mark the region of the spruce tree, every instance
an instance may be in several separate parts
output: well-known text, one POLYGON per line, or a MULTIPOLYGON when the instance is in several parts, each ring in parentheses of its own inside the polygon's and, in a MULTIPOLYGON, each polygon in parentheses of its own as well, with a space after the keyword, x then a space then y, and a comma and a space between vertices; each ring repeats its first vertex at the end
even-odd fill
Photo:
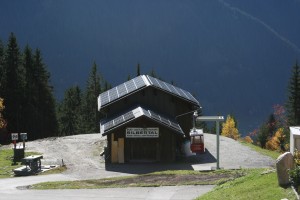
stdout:
POLYGON ((288 99, 286 105, 287 111, 288 123, 291 127, 292 126, 300 125, 300 72, 299 67, 297 61, 296 64, 293 66, 292 73, 289 83, 288 88, 288 99))
POLYGON ((0 41, 0 95, 1 97, 2 93, 1 91, 3 90, 2 87, 3 82, 4 78, 4 55, 5 53, 3 44, 1 40, 0 41))
POLYGON ((34 76, 36 72, 34 68, 33 57, 31 48, 27 45, 26 46, 23 55, 23 65, 24 67, 26 72, 25 77, 25 88, 24 86, 25 94, 24 103, 25 103, 23 120, 25 121, 23 129, 23 131, 28 133, 28 137, 33 139, 37 138, 38 131, 36 129, 39 124, 40 123, 37 123, 39 119, 38 114, 38 109, 36 108, 38 104, 38 102, 37 95, 38 97, 37 82, 36 77, 34 76))
POLYGON ((81 134, 81 119, 80 115, 81 111, 81 91, 79 87, 77 85, 66 90, 63 101, 59 104, 58 108, 58 112, 59 130, 61 136, 73 135, 77 134, 81 134))
POLYGON ((22 127, 24 124, 22 123, 23 117, 22 115, 24 111, 24 91, 25 79, 24 81, 25 72, 23 67, 21 64, 21 57, 19 49, 15 35, 11 32, 9 39, 6 50, 6 53, 4 57, 4 65, 2 86, 1 91, 6 102, 6 108, 4 111, 4 116, 8 122, 8 132, 23 132, 22 127))
POLYGON ((37 128, 40 133, 37 138, 42 138, 57 135, 58 129, 58 124, 56 114, 55 105, 55 101, 53 93, 53 88, 50 83, 50 73, 47 71, 42 59, 41 53, 39 49, 36 49, 33 58, 33 62, 34 76, 36 87, 35 85, 37 91, 34 93, 38 96, 35 97, 37 101, 36 110, 37 108, 37 115, 39 123, 37 128))
POLYGON ((102 92, 101 87, 102 81, 103 83, 101 76, 98 72, 96 63, 93 63, 93 65, 87 82, 83 109, 84 117, 85 133, 92 133, 99 132, 100 113, 98 112, 97 99, 100 93, 102 92))
POLYGON ((140 64, 138 62, 137 67, 137 76, 140 76, 141 75, 140 68, 140 64))

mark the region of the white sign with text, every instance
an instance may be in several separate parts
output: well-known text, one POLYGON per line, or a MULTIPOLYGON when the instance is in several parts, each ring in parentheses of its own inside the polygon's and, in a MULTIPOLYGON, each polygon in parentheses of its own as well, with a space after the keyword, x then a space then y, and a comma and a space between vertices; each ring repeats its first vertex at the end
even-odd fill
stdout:
POLYGON ((126 138, 158 138, 159 136, 159 128, 155 127, 156 128, 138 128, 132 127, 134 128, 126 128, 126 138))

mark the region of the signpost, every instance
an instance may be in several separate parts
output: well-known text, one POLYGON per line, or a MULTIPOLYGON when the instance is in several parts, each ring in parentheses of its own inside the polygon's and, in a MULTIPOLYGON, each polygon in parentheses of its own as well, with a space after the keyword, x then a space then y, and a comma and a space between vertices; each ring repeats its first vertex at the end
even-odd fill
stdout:
POLYGON ((215 121, 216 123, 216 129, 217 145, 216 143, 217 147, 217 164, 216 168, 219 169, 220 169, 219 162, 219 144, 220 146, 219 137, 219 123, 223 121, 224 121, 224 117, 222 116, 198 116, 196 119, 196 121, 215 121))
POLYGON ((16 142, 18 139, 18 133, 11 133, 11 138, 13 142, 14 146, 14 149, 16 149, 16 142))
POLYGON ((23 147, 25 151, 25 140, 27 140, 27 133, 20 133, 20 137, 23 142, 23 147))

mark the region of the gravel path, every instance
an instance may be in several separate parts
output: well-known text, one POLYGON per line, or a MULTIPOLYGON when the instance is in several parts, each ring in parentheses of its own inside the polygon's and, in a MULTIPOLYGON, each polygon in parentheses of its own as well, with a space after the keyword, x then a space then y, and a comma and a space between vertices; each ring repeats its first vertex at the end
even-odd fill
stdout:
MULTIPOLYGON (((67 166, 68 170, 64 174, 71 178, 80 179, 86 179, 103 178, 131 174, 136 174, 169 169, 190 169, 201 170, 210 169, 216 166, 216 136, 211 134, 205 134, 205 141, 206 153, 199 156, 192 156, 187 159, 186 162, 163 164, 141 164, 135 165, 131 164, 111 165, 105 165, 104 159, 100 155, 106 143, 106 138, 102 138, 100 134, 86 134, 84 135, 77 135, 58 138, 50 138, 28 142, 26 144, 26 151, 41 152, 44 156, 42 163, 43 165, 54 164, 62 165, 62 160, 67 166)), ((220 136, 220 167, 226 169, 249 168, 257 168, 274 166, 275 162, 272 158, 260 154, 232 139, 220 136)))
MULTIPOLYGON (((238 142, 230 138, 220 136, 220 167, 226 169, 249 168, 255 168, 274 167, 275 163, 275 160, 267 156, 265 156, 238 142)), ((200 158, 200 162, 204 165, 211 165, 215 167, 217 165, 213 165, 216 161, 215 162, 216 154, 216 135, 210 134, 204 134, 205 142, 205 146, 208 151, 203 155, 203 159, 200 158)))

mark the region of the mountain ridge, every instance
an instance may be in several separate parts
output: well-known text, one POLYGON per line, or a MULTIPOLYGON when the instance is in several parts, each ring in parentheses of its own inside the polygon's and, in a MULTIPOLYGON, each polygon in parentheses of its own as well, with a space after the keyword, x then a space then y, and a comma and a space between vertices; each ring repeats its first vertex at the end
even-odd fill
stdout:
POLYGON ((140 0, 120 1, 100 1, 92 0, 87 2, 80 0, 59 2, 30 0, 26 2, 2 1, 0 8, 1 25, 0 38, 4 41, 11 31, 15 33, 22 48, 27 42, 31 46, 40 48, 43 53, 44 60, 52 75, 52 80, 58 100, 62 98, 64 90, 73 85, 77 84, 83 87, 89 71, 94 61, 99 65, 99 69, 103 75, 113 86, 125 81, 128 75, 134 76, 137 63, 141 65, 142 73, 149 73, 153 70, 166 81, 174 81, 176 85, 196 95, 207 115, 220 115, 234 114, 239 122, 239 127, 244 135, 258 126, 271 113, 273 104, 285 104, 287 86, 292 66, 300 56, 299 50, 300 39, 297 35, 300 31, 300 18, 296 16, 300 6, 299 1, 291 0, 282 2, 278 0, 254 1, 223 0, 207 1, 163 1, 157 2, 140 0))

